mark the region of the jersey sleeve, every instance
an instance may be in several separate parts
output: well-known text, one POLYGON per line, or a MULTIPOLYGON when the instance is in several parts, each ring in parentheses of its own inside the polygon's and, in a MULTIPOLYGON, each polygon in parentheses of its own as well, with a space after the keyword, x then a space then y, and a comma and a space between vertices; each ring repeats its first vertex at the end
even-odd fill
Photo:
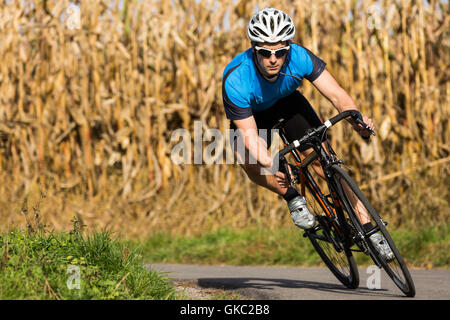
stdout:
POLYGON ((299 46, 300 49, 299 56, 301 60, 300 62, 303 66, 302 70, 304 74, 303 77, 312 82, 318 78, 326 68, 326 63, 321 59, 315 55, 308 49, 301 46, 299 46), (302 59, 303 61, 305 63, 302 63, 302 59))
POLYGON ((235 80, 229 77, 230 72, 223 78, 222 89, 223 102, 224 106, 226 115, 229 120, 239 120, 247 118, 253 115, 252 107, 249 102, 245 97, 245 89, 239 87, 235 80))

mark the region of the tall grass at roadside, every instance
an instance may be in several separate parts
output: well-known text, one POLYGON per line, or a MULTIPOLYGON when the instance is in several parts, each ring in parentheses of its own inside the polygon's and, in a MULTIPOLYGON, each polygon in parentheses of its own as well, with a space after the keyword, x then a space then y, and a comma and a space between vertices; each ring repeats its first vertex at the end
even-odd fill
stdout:
MULTIPOLYGON (((399 226, 406 225, 416 228, 445 223, 449 218, 449 85, 447 72, 449 65, 448 1, 376 1, 338 0, 334 1, 184 0, 175 1, 101 0, 79 2, 81 17, 80 29, 69 29, 66 24, 68 1, 4 1, 0 5, 0 144, 0 209, 0 231, 19 225, 16 215, 26 197, 37 197, 40 189, 45 189, 47 198, 41 219, 59 230, 69 230, 69 219, 75 214, 90 228, 109 228, 135 237, 162 230, 173 233, 197 233, 227 224, 237 228, 259 223, 273 229, 285 223, 285 207, 272 193, 252 185, 237 166, 219 165, 176 165, 170 160, 172 130, 184 128, 193 133, 194 121, 201 120, 203 128, 219 128, 223 133, 227 125, 222 104, 221 87, 222 70, 233 57, 249 47, 245 26, 257 7, 272 6, 284 10, 294 18, 297 30, 295 41, 307 47, 328 63, 328 69, 354 98, 363 112, 374 119, 378 135, 366 144, 344 124, 330 131, 331 141, 337 152, 354 170, 356 179, 361 183, 383 217, 399 226)), ((328 102, 306 81, 301 89, 324 120, 336 113, 328 102)))
POLYGON ((142 257, 137 250, 113 238, 109 232, 100 232, 84 236, 81 232, 75 219, 75 227, 71 232, 61 233, 49 232, 42 228, 34 232, 12 231, 5 233, 0 233, 0 251, 1 255, 0 268, 0 299, 16 300, 21 299, 33 300, 52 299, 63 300, 84 299, 173 299, 178 298, 173 285, 156 272, 147 270, 143 264, 142 257))

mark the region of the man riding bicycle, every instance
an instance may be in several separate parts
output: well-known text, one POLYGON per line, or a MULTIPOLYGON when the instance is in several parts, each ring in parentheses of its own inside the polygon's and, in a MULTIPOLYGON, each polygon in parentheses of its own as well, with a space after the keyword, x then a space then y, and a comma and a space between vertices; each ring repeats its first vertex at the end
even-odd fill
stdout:
MULTIPOLYGON (((281 119, 285 120, 285 137, 291 142, 305 135, 307 130, 322 125, 321 121, 308 101, 297 89, 304 78, 310 81, 333 105, 339 112, 358 109, 353 100, 326 69, 326 63, 307 49, 292 42, 295 34, 295 27, 291 18, 279 9, 267 8, 256 13, 248 23, 248 33, 251 43, 251 48, 235 57, 224 70, 222 88, 224 105, 227 118, 231 121, 230 128, 245 133, 245 154, 239 154, 235 148, 236 156, 244 159, 240 164, 248 176, 253 182, 282 196, 286 200, 294 224, 303 229, 308 229, 314 226, 316 220, 307 207, 305 198, 294 188, 288 184, 284 173, 279 171, 273 174, 262 174, 265 169, 274 168, 273 160, 268 149, 271 143, 269 134, 266 141, 258 135, 258 129, 270 129, 281 119), (256 161, 249 161, 252 156, 256 161)), ((352 126, 362 137, 366 138, 371 134, 359 124, 352 122, 352 126)), ((366 214, 361 213, 360 219, 368 228, 372 227, 366 214)), ((383 244, 383 239, 374 240, 380 250, 387 250, 383 244)), ((371 119, 363 115, 363 120, 370 128, 374 127, 371 119)), ((323 178, 323 171, 318 164, 313 169, 323 178)), ((302 155, 306 156, 314 150, 301 148, 302 155)))

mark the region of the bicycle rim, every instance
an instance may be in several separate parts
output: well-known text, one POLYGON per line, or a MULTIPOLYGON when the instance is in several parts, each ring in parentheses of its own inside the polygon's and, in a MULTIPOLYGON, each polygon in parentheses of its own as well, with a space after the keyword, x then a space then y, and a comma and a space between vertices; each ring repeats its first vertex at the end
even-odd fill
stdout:
POLYGON ((343 199, 343 209, 346 210, 353 224, 358 226, 356 230, 363 230, 362 224, 358 218, 358 214, 365 217, 365 219, 369 220, 374 228, 368 235, 370 236, 375 233, 382 234, 393 253, 394 258, 388 261, 378 252, 370 239, 363 240, 363 243, 370 252, 375 263, 383 268, 400 290, 407 296, 412 297, 415 295, 415 287, 409 271, 400 253, 385 226, 382 220, 376 211, 371 205, 352 178, 340 166, 334 165, 333 169, 336 182, 344 189, 353 191, 351 193, 347 192, 340 192, 343 199))
MULTIPOLYGON (((335 226, 323 207, 323 200, 318 200, 319 196, 317 193, 315 197, 307 197, 309 198, 307 202, 310 210, 316 217, 319 222, 316 227, 305 232, 317 252, 330 271, 335 275, 338 280, 348 288, 354 289, 359 286, 359 275, 356 263, 350 249, 346 248, 335 226), (339 250, 335 249, 337 244, 339 250), (332 243, 334 239, 335 244, 332 243)), ((310 192, 315 192, 309 188, 310 192)))

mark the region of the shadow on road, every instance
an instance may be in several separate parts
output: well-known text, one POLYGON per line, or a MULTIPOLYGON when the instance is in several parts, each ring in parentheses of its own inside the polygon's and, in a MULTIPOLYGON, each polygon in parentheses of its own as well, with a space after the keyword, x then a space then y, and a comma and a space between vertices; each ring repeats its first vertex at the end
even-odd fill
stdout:
MULTIPOLYGON (((278 288, 307 289, 335 293, 339 295, 346 294, 355 297, 359 295, 376 297, 381 299, 398 298, 399 295, 388 293, 387 289, 377 289, 375 290, 362 287, 355 289, 349 289, 342 285, 330 283, 310 281, 281 279, 253 278, 199 278, 198 285, 205 288, 236 290, 252 298, 261 299, 296 299, 294 290, 291 295, 284 291, 284 294, 280 294, 278 288)), ((333 294, 329 298, 334 298, 337 296, 333 294)))

